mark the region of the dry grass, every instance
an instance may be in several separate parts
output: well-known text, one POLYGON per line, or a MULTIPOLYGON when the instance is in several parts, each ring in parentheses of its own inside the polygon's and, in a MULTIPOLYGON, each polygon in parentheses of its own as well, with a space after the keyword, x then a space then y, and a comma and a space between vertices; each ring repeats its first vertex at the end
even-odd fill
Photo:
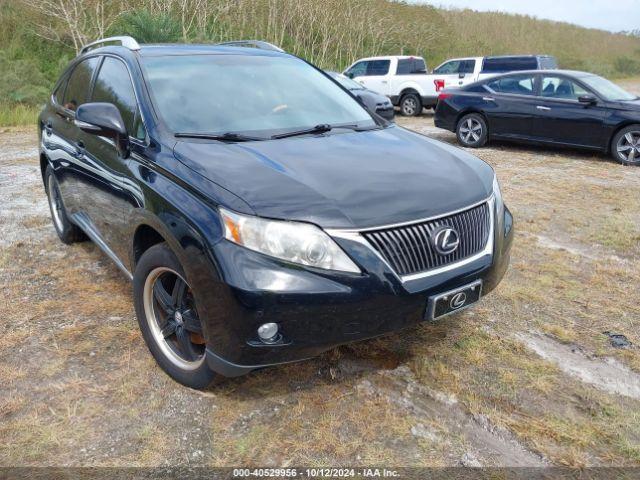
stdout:
MULTIPOLYGON (((640 205, 640 169, 624 168, 597 156, 571 151, 561 152, 496 144, 475 152, 497 169, 505 197, 516 218, 516 235, 511 268, 501 286, 474 309, 435 324, 424 324, 390 336, 337 349, 311 361, 259 371, 206 392, 193 392, 174 383, 155 365, 139 335, 131 301, 130 285, 92 243, 62 246, 39 215, 28 216, 11 226, 21 232, 36 228, 42 234, 0 248, 0 282, 9 301, 0 305, 0 465, 32 464, 107 465, 310 465, 371 465, 442 466, 459 465, 463 454, 470 451, 488 465, 509 465, 511 456, 487 454, 483 443, 460 426, 461 420, 508 437, 504 444, 507 450, 517 442, 556 465, 640 465, 640 401, 603 392, 566 374, 525 347, 514 335, 533 330, 580 349, 595 358, 612 357, 640 373, 640 349, 613 349, 603 331, 616 331, 640 346, 640 309, 628 286, 640 284, 640 254, 637 239, 640 205), (408 368, 413 378, 401 389, 397 367, 408 368), (433 433, 422 438, 410 432, 419 423, 433 433), (611 226, 613 235, 601 231, 611 226)), ((453 136, 434 130, 428 118, 403 122, 450 142, 453 136)), ((13 130, 0 134, 10 145, 34 140, 32 135, 13 130)), ((14 160, 36 164, 37 158, 14 160)), ((40 188, 36 177, 32 189, 40 188)))

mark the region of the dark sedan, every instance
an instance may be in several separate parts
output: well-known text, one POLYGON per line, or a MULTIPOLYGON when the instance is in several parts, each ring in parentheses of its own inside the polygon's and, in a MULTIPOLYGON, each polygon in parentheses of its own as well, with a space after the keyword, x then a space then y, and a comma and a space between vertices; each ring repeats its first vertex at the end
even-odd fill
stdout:
POLYGON ((456 90, 446 90, 441 93, 435 115, 435 126, 455 132, 460 143, 467 147, 482 147, 489 139, 513 140, 593 149, 608 153, 624 165, 640 165, 640 99, 605 78, 585 72, 555 70, 511 73, 477 82, 456 90))
POLYGON ((388 120, 393 121, 395 114, 394 106, 389 98, 381 94, 365 88, 362 85, 340 73, 331 71, 325 72, 336 80, 340 84, 363 102, 367 108, 388 120))

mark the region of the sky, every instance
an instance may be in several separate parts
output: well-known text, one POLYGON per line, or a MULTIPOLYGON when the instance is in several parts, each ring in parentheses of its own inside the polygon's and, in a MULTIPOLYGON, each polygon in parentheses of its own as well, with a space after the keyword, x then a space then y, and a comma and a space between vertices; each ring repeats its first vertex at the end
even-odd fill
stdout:
POLYGON ((460 8, 467 8, 483 11, 502 11, 512 13, 525 14, 542 18, 571 23, 587 27, 603 29, 615 32, 626 30, 640 29, 640 0, 537 0, 533 1, 515 0, 409 0, 415 3, 427 3, 437 6, 460 8))

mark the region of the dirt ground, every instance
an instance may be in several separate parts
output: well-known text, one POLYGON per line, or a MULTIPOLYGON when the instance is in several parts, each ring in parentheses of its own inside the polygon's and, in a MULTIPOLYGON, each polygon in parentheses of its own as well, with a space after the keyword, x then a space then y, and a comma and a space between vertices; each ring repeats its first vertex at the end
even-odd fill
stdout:
MULTIPOLYGON (((204 392, 191 391, 173 382, 156 366, 139 333, 132 305, 131 285, 91 242, 65 246, 58 241, 51 224, 37 164, 36 135, 32 129, 0 131, 0 449, 0 465, 46 465, 69 466, 260 465, 445 466, 640 465, 640 184, 640 168, 624 167, 599 154, 497 144, 473 152, 496 168, 505 198, 517 221, 511 268, 500 287, 475 308, 433 324, 423 324, 381 339, 342 347, 311 361, 259 371, 204 392)), ((456 142, 452 134, 435 128, 430 113, 416 119, 399 119, 399 124, 446 142, 456 142)), ((626 85, 640 91, 639 82, 626 85)))

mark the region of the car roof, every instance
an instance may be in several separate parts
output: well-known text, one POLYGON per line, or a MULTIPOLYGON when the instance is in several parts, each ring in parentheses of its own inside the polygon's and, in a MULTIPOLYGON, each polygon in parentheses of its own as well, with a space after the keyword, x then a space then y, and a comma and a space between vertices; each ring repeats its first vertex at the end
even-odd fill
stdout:
MULTIPOLYGON (((273 50, 269 50, 258 48, 230 45, 200 44, 141 44, 139 49, 134 52, 143 57, 159 56, 200 55, 236 55, 259 56, 291 56, 290 54, 273 50)), ((119 45, 110 45, 102 47, 91 49, 83 55, 99 53, 112 53, 123 54, 125 51, 130 53, 134 51, 119 45)))
POLYGON ((424 60, 423 57, 415 55, 391 55, 389 56, 380 56, 360 58, 353 63, 356 63, 361 61, 378 60, 384 60, 399 59, 397 60, 406 59, 411 59, 413 58, 420 59, 424 60))
POLYGON ((533 75, 538 74, 542 74, 551 75, 556 74, 569 76, 578 78, 583 77, 591 76, 595 76, 595 74, 587 72, 574 70, 554 69, 537 69, 535 70, 525 70, 505 72, 488 78, 486 80, 490 81, 495 78, 521 74, 529 74, 533 75))
POLYGON ((483 58, 488 59, 498 59, 519 58, 549 58, 553 57, 551 55, 543 54, 511 54, 509 55, 504 55, 486 56, 483 58))

